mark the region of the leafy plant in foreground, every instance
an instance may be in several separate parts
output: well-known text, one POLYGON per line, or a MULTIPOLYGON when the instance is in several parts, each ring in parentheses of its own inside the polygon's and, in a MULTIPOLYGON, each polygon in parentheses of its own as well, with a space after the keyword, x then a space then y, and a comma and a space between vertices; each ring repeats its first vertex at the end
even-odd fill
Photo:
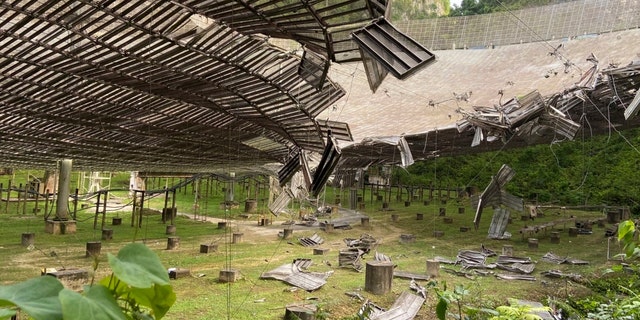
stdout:
POLYGON ((104 278, 97 284, 85 287, 82 294, 65 288, 58 279, 50 276, 43 276, 8 286, 0 286, 0 319, 7 319, 16 314, 17 310, 21 310, 36 320, 79 319, 113 320, 136 319, 162 319, 176 299, 166 270, 162 265, 157 255, 143 244, 131 243, 122 248, 116 256, 108 254, 108 261, 113 273, 104 278))

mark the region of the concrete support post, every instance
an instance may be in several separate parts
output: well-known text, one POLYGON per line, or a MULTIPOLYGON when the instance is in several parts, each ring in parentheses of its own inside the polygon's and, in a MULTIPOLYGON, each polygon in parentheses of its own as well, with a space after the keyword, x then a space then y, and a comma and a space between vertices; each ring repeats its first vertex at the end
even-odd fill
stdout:
POLYGON ((70 182, 72 167, 72 159, 62 159, 59 164, 58 196, 56 200, 56 220, 69 220, 69 211, 68 206, 70 191, 70 182))

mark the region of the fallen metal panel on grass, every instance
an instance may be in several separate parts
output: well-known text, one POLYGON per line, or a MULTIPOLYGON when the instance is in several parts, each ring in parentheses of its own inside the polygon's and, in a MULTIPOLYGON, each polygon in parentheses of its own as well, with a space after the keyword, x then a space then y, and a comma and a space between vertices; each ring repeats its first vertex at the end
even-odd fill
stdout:
POLYGON ((308 247, 317 246, 323 243, 324 243, 324 239, 321 237, 316 233, 315 233, 310 237, 303 237, 299 238, 301 245, 308 247))
POLYGON ((521 275, 501 274, 496 274, 496 277, 500 279, 507 280, 517 280, 532 281, 536 281, 536 279, 534 276, 528 275, 521 275))
POLYGON ((390 307, 388 311, 378 314, 374 317, 368 318, 371 320, 413 320, 426 300, 422 297, 414 294, 408 291, 403 291, 399 297, 395 300, 394 304, 390 307))

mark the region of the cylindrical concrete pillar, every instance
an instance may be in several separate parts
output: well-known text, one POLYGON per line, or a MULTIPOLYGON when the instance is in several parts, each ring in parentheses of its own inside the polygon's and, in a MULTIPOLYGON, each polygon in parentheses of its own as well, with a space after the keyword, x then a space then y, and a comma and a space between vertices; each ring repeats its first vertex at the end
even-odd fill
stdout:
POLYGON ((382 295, 388 293, 391 289, 392 285, 394 264, 389 261, 370 261, 366 263, 365 286, 365 291, 378 295, 382 295))
POLYGON ((59 220, 69 220, 69 211, 68 206, 70 191, 70 182, 72 167, 72 159, 62 159, 59 164, 58 196, 56 202, 56 218, 59 220))

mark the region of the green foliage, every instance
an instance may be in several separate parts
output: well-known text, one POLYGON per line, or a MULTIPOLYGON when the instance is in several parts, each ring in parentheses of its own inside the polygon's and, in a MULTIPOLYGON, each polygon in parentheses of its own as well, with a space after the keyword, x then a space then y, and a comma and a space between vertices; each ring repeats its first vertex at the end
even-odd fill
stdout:
POLYGON ((35 319, 51 320, 62 319, 62 307, 58 296, 59 292, 63 290, 63 286, 56 278, 50 277, 41 277, 32 279, 19 283, 13 285, 0 287, 0 307, 2 307, 2 314, 5 319, 15 314, 15 310, 6 309, 16 306, 23 310, 35 319))
POLYGON ((627 258, 636 259, 640 256, 640 247, 639 249, 636 242, 634 239, 634 235, 636 231, 635 223, 631 220, 627 220, 620 223, 618 227, 618 240, 623 244, 625 253, 627 258))
POLYGON ((440 16, 448 16, 450 9, 450 0, 396 0, 391 2, 391 6, 392 21, 409 20, 414 20, 430 18, 434 18, 440 16))
POLYGON ((461 16, 490 13, 511 10, 517 10, 527 8, 552 4, 558 1, 550 0, 504 0, 500 1, 496 0, 462 0, 460 7, 456 6, 452 8, 449 15, 452 16, 461 16))
POLYGON ((636 295, 621 299, 616 299, 608 303, 600 304, 596 309, 596 311, 588 313, 586 318, 596 320, 633 320, 640 319, 640 298, 636 295))
POLYGON ((117 320, 132 319, 161 319, 175 301, 175 295, 169 282, 169 278, 157 255, 143 244, 133 243, 127 245, 120 250, 117 256, 108 255, 110 265, 113 273, 102 280, 98 285, 86 286, 81 294, 65 288, 56 277, 44 276, 12 285, 0 287, 0 315, 0 319, 6 319, 15 314, 18 308, 36 320, 77 319, 117 320))
POLYGON ((516 176, 507 186, 508 192, 532 202, 543 203, 558 203, 564 205, 604 204, 630 206, 633 213, 640 213, 640 185, 634 181, 635 174, 640 168, 640 161, 635 150, 628 145, 640 145, 640 129, 633 129, 621 133, 626 139, 621 136, 583 138, 550 145, 538 145, 505 151, 436 158, 431 160, 419 161, 407 168, 406 173, 401 170, 394 170, 394 181, 402 185, 410 184, 458 187, 476 187, 481 191, 502 164, 507 164, 516 171, 516 176))

